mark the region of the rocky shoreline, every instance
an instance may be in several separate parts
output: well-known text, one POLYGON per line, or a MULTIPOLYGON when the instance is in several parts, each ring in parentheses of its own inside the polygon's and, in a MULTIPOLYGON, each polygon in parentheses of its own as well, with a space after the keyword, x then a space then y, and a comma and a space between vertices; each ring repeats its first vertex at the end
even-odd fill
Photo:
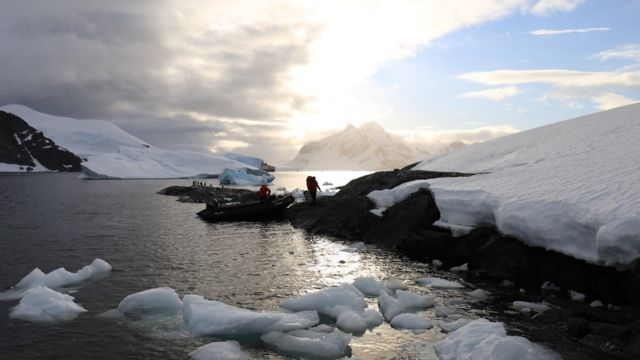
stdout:
POLYGON ((504 236, 491 226, 478 228, 465 235, 455 237, 447 230, 433 226, 440 214, 430 190, 421 190, 386 211, 383 218, 368 212, 376 206, 365 196, 372 191, 391 188, 408 181, 441 177, 466 176, 470 174, 412 171, 406 169, 375 173, 353 180, 333 197, 319 198, 316 205, 301 203, 288 208, 286 215, 292 224, 309 232, 354 241, 361 241, 394 249, 416 260, 428 262, 438 258, 446 269, 468 263, 468 270, 465 275, 470 282, 494 287, 506 279, 514 284, 513 289, 507 296, 525 292, 527 297, 535 297, 546 302, 562 304, 544 313, 530 317, 531 321, 561 329, 569 336, 612 357, 621 358, 640 358, 640 262, 637 261, 625 270, 593 265, 562 254, 528 246, 516 239, 504 236), (583 301, 570 301, 569 289, 587 295, 583 301), (546 280, 555 284, 555 290, 540 288, 546 280), (596 300, 602 301, 604 307, 592 307, 587 305, 596 300))
POLYGON ((195 184, 191 186, 171 186, 158 191, 159 194, 178 197, 177 201, 189 203, 205 203, 215 201, 220 204, 227 203, 234 203, 238 202, 242 203, 255 201, 259 200, 257 192, 245 189, 231 188, 217 187, 195 184))

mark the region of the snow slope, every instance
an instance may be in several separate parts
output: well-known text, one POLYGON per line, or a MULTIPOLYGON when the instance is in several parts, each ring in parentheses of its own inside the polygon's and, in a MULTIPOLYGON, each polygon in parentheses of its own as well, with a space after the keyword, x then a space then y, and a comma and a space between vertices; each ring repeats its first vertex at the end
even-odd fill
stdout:
POLYGON ((388 133, 378 124, 374 122, 369 122, 357 128, 351 124, 342 131, 317 141, 308 143, 303 146, 296 157, 288 163, 287 167, 296 169, 319 170, 388 170, 408 165, 415 160, 418 155, 409 144, 399 137, 388 133))
POLYGON ((15 114, 62 146, 85 160, 81 165, 84 178, 101 179, 137 179, 184 178, 200 178, 218 175, 226 168, 233 169, 246 168, 247 165, 220 156, 190 151, 173 151, 156 148, 129 134, 110 122, 99 120, 78 120, 41 113, 21 105, 0 106, 0 110, 15 114))
POLYGON ((424 170, 484 173, 469 177, 432 179, 427 182, 434 195, 441 214, 440 222, 465 226, 476 226, 482 223, 494 224, 502 233, 521 239, 530 245, 553 250, 596 264, 625 265, 640 257, 640 103, 568 120, 478 144, 418 164, 414 169, 424 170))

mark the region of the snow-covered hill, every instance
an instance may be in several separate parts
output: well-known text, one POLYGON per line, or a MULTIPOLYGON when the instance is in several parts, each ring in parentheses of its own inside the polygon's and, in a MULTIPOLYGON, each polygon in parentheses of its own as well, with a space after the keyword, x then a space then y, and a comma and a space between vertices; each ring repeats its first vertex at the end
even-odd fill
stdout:
POLYGON ((378 123, 370 122, 358 127, 350 125, 343 130, 320 140, 305 144, 300 150, 297 156, 285 166, 289 168, 315 170, 388 170, 405 166, 416 160, 417 154, 411 146, 400 137, 387 133, 378 123))
POLYGON ((248 167, 247 165, 215 155, 188 151, 172 151, 156 148, 135 137, 109 122, 100 120, 82 120, 48 115, 20 105, 0 106, 0 110, 16 115, 57 143, 85 160, 81 165, 84 178, 125 178, 129 179, 148 178, 186 178, 207 177, 220 174, 226 168, 236 169, 248 167))
POLYGON ((441 221, 454 226, 476 226, 484 223, 494 225, 503 233, 520 239, 531 245, 543 247, 598 264, 625 265, 640 257, 640 103, 589 115, 522 132, 465 148, 418 164, 415 169, 426 170, 486 173, 465 178, 447 178, 428 180, 428 184, 434 195, 441 214, 441 221))

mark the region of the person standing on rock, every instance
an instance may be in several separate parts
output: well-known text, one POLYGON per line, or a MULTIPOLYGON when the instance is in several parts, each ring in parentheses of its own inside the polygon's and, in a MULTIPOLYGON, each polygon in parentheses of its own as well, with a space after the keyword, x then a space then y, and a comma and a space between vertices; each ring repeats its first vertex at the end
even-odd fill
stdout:
POLYGON ((320 192, 321 190, 317 181, 315 177, 313 176, 308 176, 306 179, 307 188, 312 199, 312 204, 315 204, 316 200, 317 193, 318 189, 320 192))

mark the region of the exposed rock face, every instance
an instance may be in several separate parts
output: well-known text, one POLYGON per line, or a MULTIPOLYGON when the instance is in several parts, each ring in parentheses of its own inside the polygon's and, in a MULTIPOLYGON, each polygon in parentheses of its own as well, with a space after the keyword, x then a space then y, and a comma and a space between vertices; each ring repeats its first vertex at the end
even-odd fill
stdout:
POLYGON ((190 203, 203 203, 216 202, 220 204, 232 202, 238 202, 242 203, 255 201, 259 200, 258 192, 245 189, 227 188, 194 185, 192 186, 173 186, 163 189, 158 192, 160 194, 172 196, 179 196, 178 201, 190 203))
POLYGON ((35 129, 29 125, 22 119, 12 114, 6 112, 0 111, 0 163, 15 164, 20 166, 24 166, 25 171, 33 170, 36 166, 35 160, 48 169, 56 171, 80 171, 80 167, 81 159, 74 154, 63 148, 57 145, 50 139, 44 136, 42 132, 35 129))

